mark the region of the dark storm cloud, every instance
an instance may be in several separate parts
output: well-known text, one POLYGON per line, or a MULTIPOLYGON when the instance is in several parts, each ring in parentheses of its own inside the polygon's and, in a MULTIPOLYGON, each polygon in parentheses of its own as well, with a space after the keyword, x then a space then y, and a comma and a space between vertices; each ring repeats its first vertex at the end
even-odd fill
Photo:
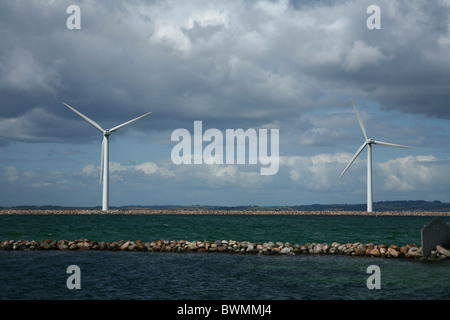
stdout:
MULTIPOLYGON (((1 141, 60 141, 62 128, 70 138, 69 131, 87 125, 60 103, 65 101, 101 124, 105 128, 114 126, 148 111, 153 111, 152 120, 136 123, 133 129, 166 130, 190 126, 193 120, 204 120, 212 127, 222 128, 254 127, 275 124, 279 127, 290 126, 306 112, 319 108, 342 107, 349 108, 349 97, 377 101, 387 110, 396 109, 412 113, 422 113, 432 117, 450 118, 448 83, 450 79, 448 18, 449 6, 446 2, 404 1, 378 1, 382 11, 382 30, 366 29, 367 7, 372 3, 361 1, 318 2, 282 1, 219 1, 189 2, 148 1, 78 2, 81 9, 81 30, 67 30, 66 25, 68 1, 7 2, 0 3, 0 135, 1 141)), ((73 140, 87 139, 89 132, 82 130, 73 140)))

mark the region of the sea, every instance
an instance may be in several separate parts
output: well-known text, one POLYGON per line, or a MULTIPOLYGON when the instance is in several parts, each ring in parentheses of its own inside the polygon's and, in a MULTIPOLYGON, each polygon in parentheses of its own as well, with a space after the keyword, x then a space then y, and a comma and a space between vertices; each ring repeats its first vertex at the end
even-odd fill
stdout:
MULTIPOLYGON (((243 255, 223 253, 188 253, 103 251, 0 251, 0 300, 183 300, 260 301, 283 300, 450 300, 450 260, 430 261, 335 255, 243 255), (70 266, 77 266, 79 288, 69 288, 70 266), (369 282, 373 280, 373 266, 377 267, 379 288, 370 288, 369 282)), ((277 241, 302 244, 315 242, 322 243, 363 243, 403 245, 409 243, 421 244, 421 229, 434 218, 429 216, 384 216, 256 214, 248 215, 216 214, 88 214, 82 215, 14 214, 0 216, 0 240, 39 240, 43 239, 68 240, 86 239, 100 241, 139 240, 145 241, 162 240, 229 240, 258 242, 277 241)), ((441 217, 445 222, 450 223, 450 217, 441 217)))

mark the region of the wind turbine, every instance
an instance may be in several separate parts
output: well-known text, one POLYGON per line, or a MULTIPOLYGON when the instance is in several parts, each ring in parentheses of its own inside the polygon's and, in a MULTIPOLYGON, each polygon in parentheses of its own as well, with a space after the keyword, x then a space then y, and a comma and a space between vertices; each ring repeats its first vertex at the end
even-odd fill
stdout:
POLYGON ((104 129, 97 123, 64 102, 63 103, 64 105, 77 114, 101 132, 102 132, 103 136, 101 158, 101 163, 100 182, 103 183, 103 190, 102 211, 108 211, 109 201, 109 135, 114 132, 144 117, 148 116, 152 111, 126 122, 119 125, 110 129, 104 129))
POLYGON ((366 140, 357 151, 345 168, 341 174, 339 178, 341 178, 362 151, 367 145, 367 212, 373 212, 373 195, 372 172, 372 145, 390 146, 391 147, 407 148, 411 149, 411 147, 395 144, 384 142, 376 141, 371 138, 369 139, 364 125, 361 119, 354 103, 352 99, 350 99, 352 103, 354 109, 360 126, 364 136, 366 140))

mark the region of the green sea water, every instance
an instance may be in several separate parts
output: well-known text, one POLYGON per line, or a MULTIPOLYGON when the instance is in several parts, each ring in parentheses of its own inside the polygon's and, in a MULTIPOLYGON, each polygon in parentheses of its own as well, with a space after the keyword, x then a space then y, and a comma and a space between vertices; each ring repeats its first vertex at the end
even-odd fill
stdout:
MULTIPOLYGON (((335 241, 342 243, 353 242, 402 245, 408 243, 421 243, 421 228, 433 219, 430 217, 406 216, 334 216, 292 215, 177 215, 168 214, 148 215, 99 215, 0 215, 0 239, 15 239, 33 240, 47 239, 64 240, 86 239, 100 241, 135 240, 149 241, 154 240, 208 240, 267 241, 288 241, 292 243, 323 242, 330 244, 335 241)), ((450 222, 450 217, 442 217, 443 221, 450 222)))

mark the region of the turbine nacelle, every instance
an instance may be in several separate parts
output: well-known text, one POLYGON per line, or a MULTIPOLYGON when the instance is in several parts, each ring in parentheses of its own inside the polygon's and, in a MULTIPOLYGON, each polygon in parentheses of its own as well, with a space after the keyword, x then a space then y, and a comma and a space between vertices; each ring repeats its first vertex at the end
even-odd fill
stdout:
POLYGON ((370 138, 371 139, 367 139, 365 143, 368 144, 374 144, 375 143, 374 139, 370 138))

